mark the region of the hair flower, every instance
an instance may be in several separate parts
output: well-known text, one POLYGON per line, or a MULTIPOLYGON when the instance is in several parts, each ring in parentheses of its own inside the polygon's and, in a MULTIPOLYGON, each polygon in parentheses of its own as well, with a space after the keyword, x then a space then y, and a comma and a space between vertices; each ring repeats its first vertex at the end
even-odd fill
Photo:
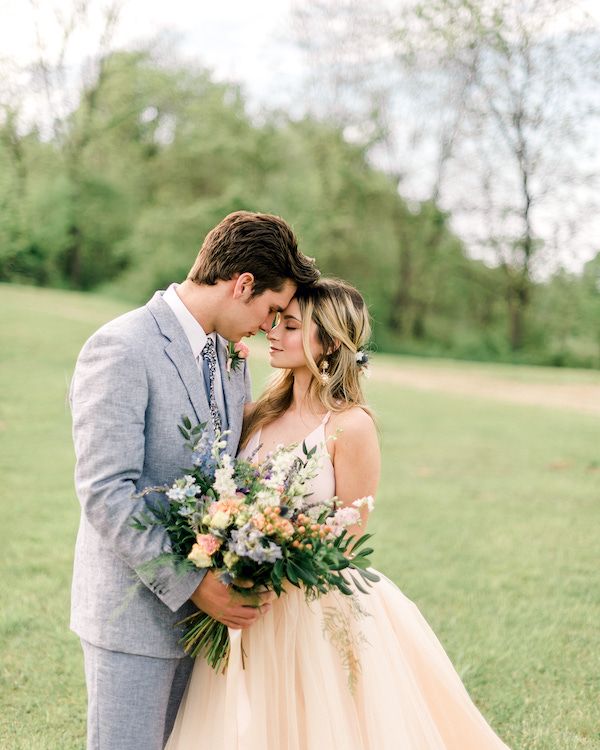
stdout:
POLYGON ((364 366, 368 364, 369 358, 367 352, 363 349, 359 349, 355 355, 356 362, 360 367, 364 366))
POLYGON ((355 360, 360 372, 365 376, 369 376, 369 371, 368 367, 369 357, 366 351, 361 348, 355 354, 355 360))

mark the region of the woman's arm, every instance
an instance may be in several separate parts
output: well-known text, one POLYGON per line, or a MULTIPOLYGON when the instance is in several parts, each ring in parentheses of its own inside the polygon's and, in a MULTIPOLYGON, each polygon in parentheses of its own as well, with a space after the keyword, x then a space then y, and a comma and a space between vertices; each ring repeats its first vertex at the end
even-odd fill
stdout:
MULTIPOLYGON (((337 437, 333 444, 332 459, 334 468, 337 502, 338 507, 350 506, 355 500, 371 495, 375 498, 380 476, 380 452, 376 428, 372 418, 360 407, 353 408, 336 416, 331 420, 333 430, 337 437)), ((367 507, 363 506, 360 511, 361 515, 361 525, 348 528, 349 534, 360 536, 365 533, 369 512, 367 507)))

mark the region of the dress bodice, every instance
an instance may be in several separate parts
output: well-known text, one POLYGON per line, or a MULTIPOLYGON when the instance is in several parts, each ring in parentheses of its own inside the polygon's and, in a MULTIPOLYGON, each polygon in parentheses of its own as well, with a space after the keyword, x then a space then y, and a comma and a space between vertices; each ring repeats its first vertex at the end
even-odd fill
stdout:
MULTIPOLYGON (((316 455, 320 458, 319 470, 311 482, 312 495, 306 500, 309 504, 322 502, 332 498, 335 494, 335 478, 333 465, 326 444, 325 427, 332 413, 328 412, 318 426, 294 447, 294 451, 299 457, 303 457, 302 446, 303 441, 309 450, 316 446, 316 455)), ((253 454, 260 445, 261 430, 257 430, 250 438, 247 444, 239 453, 239 458, 247 458, 253 454)))

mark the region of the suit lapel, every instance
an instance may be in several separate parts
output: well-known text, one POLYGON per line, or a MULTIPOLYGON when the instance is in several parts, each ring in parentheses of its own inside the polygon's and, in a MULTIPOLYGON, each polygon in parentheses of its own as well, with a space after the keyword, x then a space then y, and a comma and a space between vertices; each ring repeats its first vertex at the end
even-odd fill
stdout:
POLYGON ((161 292, 156 292, 152 299, 148 302, 147 306, 155 319, 162 334, 168 340, 165 346, 165 354, 173 363, 186 389, 197 418, 199 422, 205 423, 210 427, 212 423, 209 406, 202 379, 202 375, 195 360, 187 338, 173 313, 167 304, 163 301, 161 292))
POLYGON ((243 411, 240 405, 239 374, 232 370, 228 374, 226 365, 228 357, 227 353, 228 341, 217 334, 217 357, 220 369, 221 378, 228 426, 230 433, 228 436, 228 448, 236 450, 240 435, 243 415, 243 411))

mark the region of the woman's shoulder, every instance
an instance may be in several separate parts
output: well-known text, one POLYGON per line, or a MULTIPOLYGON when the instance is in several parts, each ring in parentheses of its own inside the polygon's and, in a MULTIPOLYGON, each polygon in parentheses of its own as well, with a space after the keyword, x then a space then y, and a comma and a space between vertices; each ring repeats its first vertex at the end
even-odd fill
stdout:
POLYGON ((345 435, 347 439, 354 440, 367 435, 376 435, 376 427, 372 415, 364 408, 358 405, 353 405, 339 411, 333 412, 330 420, 332 432, 339 432, 340 436, 345 435))
POLYGON ((335 436, 332 447, 332 459, 334 466, 344 471, 351 470, 362 471, 366 469, 370 470, 379 460, 379 440, 376 426, 371 413, 357 404, 333 413, 331 419, 331 428, 330 435, 335 436))

